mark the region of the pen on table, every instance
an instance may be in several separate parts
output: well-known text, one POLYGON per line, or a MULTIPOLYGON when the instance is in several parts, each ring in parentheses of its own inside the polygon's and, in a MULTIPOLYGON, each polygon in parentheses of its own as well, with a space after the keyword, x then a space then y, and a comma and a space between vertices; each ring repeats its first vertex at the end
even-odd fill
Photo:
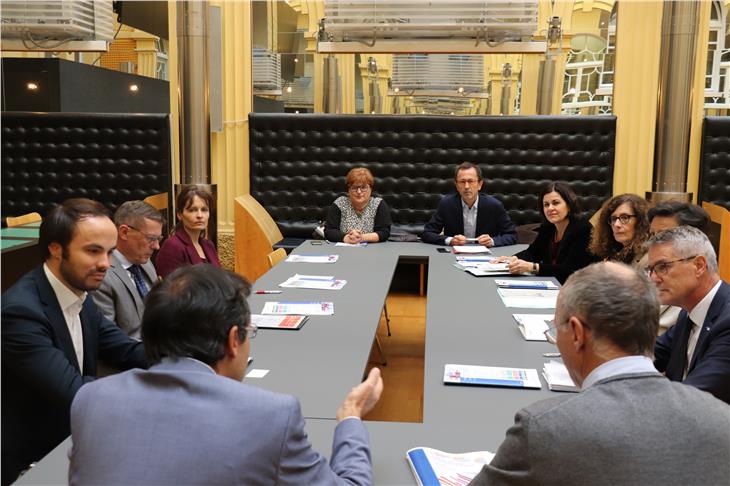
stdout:
POLYGON ((561 355, 560 353, 548 352, 547 353, 543 353, 543 357, 561 357, 561 355))
POLYGON ((280 290, 259 290, 254 293, 260 295, 265 294, 280 294, 283 292, 280 290))

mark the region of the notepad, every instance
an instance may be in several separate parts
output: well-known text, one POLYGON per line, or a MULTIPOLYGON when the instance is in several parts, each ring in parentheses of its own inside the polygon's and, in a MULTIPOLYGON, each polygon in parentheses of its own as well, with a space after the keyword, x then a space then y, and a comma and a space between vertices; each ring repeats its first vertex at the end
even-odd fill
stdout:
POLYGON ((484 451, 456 454, 444 452, 439 450, 425 447, 418 447, 408 450, 406 456, 418 485, 423 486, 441 485, 443 486, 466 485, 479 473, 484 465, 490 463, 494 456, 491 452, 484 451))
POLYGON ((338 242, 334 245, 336 246, 345 247, 364 247, 369 243, 365 242, 355 243, 354 244, 342 242, 338 242))
POLYGON ((550 360, 544 364, 543 375, 551 391, 576 392, 580 391, 573 381, 567 369, 563 363, 554 360, 550 360))
POLYGON ((520 289, 502 288, 497 288, 498 293, 506 307, 517 308, 525 308, 554 309, 556 306, 556 302, 558 294, 557 290, 520 289))
POLYGON ((518 289, 537 289, 552 290, 559 289, 558 285, 550 281, 544 280, 509 279, 511 280, 495 280, 495 284, 499 287, 503 288, 518 289))
POLYGON ((284 329, 291 329, 293 330, 298 329, 308 320, 308 316, 296 315, 271 315, 251 314, 251 322, 259 328, 284 329))
POLYGON ((266 302, 261 314, 268 315, 334 315, 334 304, 331 302, 266 302))
POLYGON ((529 388, 541 389, 542 386, 536 369, 511 368, 453 364, 446 364, 444 368, 443 383, 448 384, 471 385, 506 387, 529 388))
POLYGON ((513 314, 513 318, 518 322, 518 328, 526 341, 547 341, 545 334, 552 322, 554 318, 554 314, 513 314))
POLYGON ((488 253, 492 252, 486 246, 480 245, 465 245, 461 246, 457 245, 452 247, 454 254, 469 254, 488 253))
POLYGON ((316 289, 319 290, 340 290, 347 284, 347 280, 337 279, 333 276, 326 276, 304 275, 296 274, 280 284, 279 287, 288 288, 316 289))
POLYGON ((313 255, 291 254, 286 258, 285 262, 294 263, 327 263, 329 264, 337 262, 339 258, 339 255, 313 255))

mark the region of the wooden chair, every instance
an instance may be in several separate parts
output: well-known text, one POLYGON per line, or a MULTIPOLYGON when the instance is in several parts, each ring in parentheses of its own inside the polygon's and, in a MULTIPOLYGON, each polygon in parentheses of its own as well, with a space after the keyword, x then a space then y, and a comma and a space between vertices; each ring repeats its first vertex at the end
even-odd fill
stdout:
POLYGON ((727 282, 730 281, 730 211, 721 206, 711 203, 703 202, 702 207, 706 210, 709 215, 713 225, 719 226, 719 232, 717 244, 718 254, 717 253, 720 278, 727 282))
POLYGON ((281 261, 286 258, 286 252, 283 248, 279 248, 267 254, 268 261, 271 269, 272 268, 281 261))
POLYGON ((7 226, 10 227, 14 227, 22 225, 41 221, 42 219, 41 215, 36 212, 32 212, 20 216, 14 217, 9 216, 6 218, 7 226))
POLYGON ((283 237, 277 225, 262 205, 250 195, 235 197, 234 208, 235 249, 235 271, 244 276, 253 283, 271 267, 267 257, 273 250, 273 245, 281 241, 283 237))
POLYGON ((160 211, 167 210, 168 206, 168 193, 164 192, 146 197, 144 201, 152 206, 156 209, 160 211))

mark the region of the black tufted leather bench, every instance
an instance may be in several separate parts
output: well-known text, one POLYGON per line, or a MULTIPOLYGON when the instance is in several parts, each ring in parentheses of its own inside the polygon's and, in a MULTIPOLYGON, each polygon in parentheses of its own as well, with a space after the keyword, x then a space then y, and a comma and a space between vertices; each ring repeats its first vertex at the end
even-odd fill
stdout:
POLYGON ((722 116, 704 117, 700 177, 698 200, 702 202, 707 202, 723 206, 730 211, 730 117, 722 116))
POLYGON ((149 195, 171 191, 171 169, 169 114, 111 114, 2 112, 2 217, 24 214, 35 211, 43 214, 54 205, 72 197, 86 197, 100 201, 113 211, 124 201, 144 198, 149 195))
POLYGON ((383 197, 391 207, 395 232, 404 231, 420 234, 442 196, 454 191, 453 170, 462 161, 472 161, 481 165, 485 178, 485 190, 502 201, 516 225, 540 222, 537 204, 538 193, 548 180, 565 180, 571 183, 587 211, 594 212, 612 192, 615 128, 615 117, 604 116, 592 117, 468 117, 289 114, 250 114, 250 176, 252 196, 264 206, 278 225, 285 238, 309 238, 319 219, 324 221, 329 206, 337 196, 345 193, 345 175, 353 166, 369 167, 376 179, 374 193, 383 197))

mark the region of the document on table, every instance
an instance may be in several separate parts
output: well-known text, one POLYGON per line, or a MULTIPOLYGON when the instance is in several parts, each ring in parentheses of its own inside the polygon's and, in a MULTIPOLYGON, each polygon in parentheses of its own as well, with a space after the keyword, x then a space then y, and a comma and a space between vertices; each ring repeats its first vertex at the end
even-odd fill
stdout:
POLYGON ((261 313, 267 315, 334 315, 334 306, 333 302, 266 302, 261 313))
POLYGON ((282 316, 278 315, 271 315, 251 314, 251 322, 259 328, 290 329, 298 329, 308 320, 308 316, 294 315, 286 315, 282 316))
POLYGON ((542 280, 508 279, 510 280, 495 280, 495 283, 498 287, 516 289, 535 289, 554 290, 559 289, 558 285, 550 281, 542 280))
POLYGON ((447 384, 477 385, 542 389, 542 386, 536 369, 511 368, 467 365, 455 364, 446 364, 444 368, 444 373, 443 382, 447 384))
POLYGON ((299 288, 306 289, 329 290, 340 290, 346 285, 347 280, 337 279, 333 276, 320 276, 296 274, 280 284, 278 286, 285 288, 299 288))
POLYGON ((368 242, 362 242, 353 244, 349 243, 342 242, 338 242, 334 245, 336 246, 347 247, 363 247, 367 246, 368 242))
POLYGON ((493 256, 475 255, 457 255, 456 260, 458 263, 466 265, 467 264, 490 263, 496 260, 498 258, 493 256))
POLYGON ((459 486, 468 484, 481 470, 484 465, 490 463, 494 456, 492 452, 484 451, 457 454, 449 453, 426 447, 417 447, 407 451, 407 459, 418 484, 422 486, 440 485, 459 486))
POLYGON ((550 360, 544 364, 543 376, 548 384, 550 390, 554 391, 577 392, 580 391, 573 381, 567 369, 563 363, 555 360, 550 360))
MULTIPOLYGON (((510 274, 507 264, 501 263, 480 263, 475 265, 470 265, 463 267, 466 272, 478 277, 508 275, 510 274)), ((454 265, 458 268, 462 268, 458 262, 454 265)))
POLYGON ((453 246, 453 251, 455 254, 459 254, 492 253, 486 246, 480 245, 464 245, 460 246, 453 246))
POLYGON ((285 262, 296 263, 334 263, 338 261, 339 255, 313 255, 291 254, 286 258, 285 262))
POLYGON ((556 303, 558 292, 557 290, 518 289, 497 288, 498 293, 506 307, 519 308, 530 308, 553 309, 556 307, 556 303))
POLYGON ((545 334, 554 319, 554 314, 513 314, 514 319, 517 321, 519 329, 526 341, 547 341, 545 334))

